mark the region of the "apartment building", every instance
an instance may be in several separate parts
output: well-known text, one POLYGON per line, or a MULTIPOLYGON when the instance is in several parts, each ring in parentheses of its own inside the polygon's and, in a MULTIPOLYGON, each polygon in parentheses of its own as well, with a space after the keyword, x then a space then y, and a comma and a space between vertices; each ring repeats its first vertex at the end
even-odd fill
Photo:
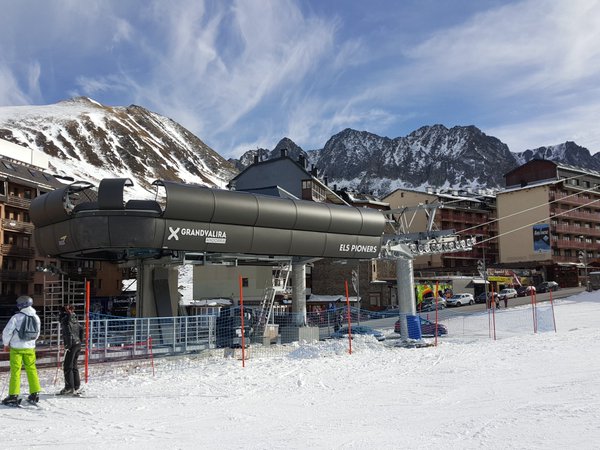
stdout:
POLYGON ((600 173, 545 160, 532 160, 505 175, 507 189, 497 194, 497 209, 500 220, 498 225, 500 254, 500 263, 505 267, 514 267, 531 269, 537 281, 545 280, 556 281, 562 288, 585 283, 585 266, 598 264, 600 257, 600 173))
POLYGON ((75 280, 89 280, 93 283, 92 291, 93 295, 118 295, 121 290, 121 271, 116 265, 90 261, 62 261, 37 254, 33 240, 33 226, 29 217, 29 207, 32 199, 64 185, 62 181, 48 172, 48 157, 44 153, 26 148, 1 139, 0 140, 0 318, 11 315, 14 311, 15 299, 21 295, 30 295, 34 300, 34 305, 40 306, 44 300, 44 283, 57 281, 64 277, 75 280))

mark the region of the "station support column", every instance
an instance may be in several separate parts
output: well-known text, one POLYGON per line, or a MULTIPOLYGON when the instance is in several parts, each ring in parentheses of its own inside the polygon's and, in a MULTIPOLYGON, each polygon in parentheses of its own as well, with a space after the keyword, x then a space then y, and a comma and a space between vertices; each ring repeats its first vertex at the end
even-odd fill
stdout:
POLYGON ((416 316, 416 305, 414 289, 413 259, 399 258, 396 261, 396 270, 397 292, 401 325, 401 337, 405 340, 409 338, 408 329, 407 316, 416 316))
POLYGON ((307 326, 306 298, 306 263, 292 263, 292 311, 294 314, 296 326, 307 326))

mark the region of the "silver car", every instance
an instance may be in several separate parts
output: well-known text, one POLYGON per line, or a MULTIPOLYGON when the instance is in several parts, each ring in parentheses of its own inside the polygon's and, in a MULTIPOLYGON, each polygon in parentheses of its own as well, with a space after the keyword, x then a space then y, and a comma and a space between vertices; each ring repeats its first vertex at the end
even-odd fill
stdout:
POLYGON ((475 303, 473 295, 469 293, 459 293, 446 300, 447 306, 454 306, 471 305, 475 303))
POLYGON ((516 290, 511 288, 506 288, 501 290, 498 294, 499 299, 502 300, 513 298, 517 298, 518 295, 516 290))

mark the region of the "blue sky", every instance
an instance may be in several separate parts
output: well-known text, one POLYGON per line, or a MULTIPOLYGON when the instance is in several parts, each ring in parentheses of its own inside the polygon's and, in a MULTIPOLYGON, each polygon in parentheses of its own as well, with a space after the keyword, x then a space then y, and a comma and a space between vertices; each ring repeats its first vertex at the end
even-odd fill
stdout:
POLYGON ((404 136, 423 125, 474 125, 505 142, 514 152, 573 140, 596 154, 600 147, 600 0, 536 0, 514 1, 476 0, 248 0, 232 1, 168 0, 84 0, 0 0, 0 106, 54 103, 73 96, 84 95, 111 106, 138 104, 180 122, 223 156, 231 157, 256 147, 273 148, 285 135, 306 150, 322 148, 329 137, 348 127, 390 137, 404 136))

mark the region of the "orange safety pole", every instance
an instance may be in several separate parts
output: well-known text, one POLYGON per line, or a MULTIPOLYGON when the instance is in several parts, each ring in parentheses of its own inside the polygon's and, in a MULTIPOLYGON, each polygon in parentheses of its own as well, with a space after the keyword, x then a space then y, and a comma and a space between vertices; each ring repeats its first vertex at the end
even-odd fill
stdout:
POLYGON ((491 288, 492 296, 493 308, 492 313, 493 333, 493 337, 495 341, 496 339, 495 318, 496 303, 495 300, 494 291, 493 286, 491 288))
POLYGON ((439 285, 439 281, 436 281, 435 294, 435 346, 437 346, 438 330, 438 301, 439 285))
POLYGON ((89 338, 89 328, 90 306, 90 281, 86 281, 85 298, 85 339, 86 343, 85 360, 85 383, 88 384, 89 362, 90 345, 89 338))
POLYGON ((241 274, 239 277, 240 305, 241 325, 241 335, 242 357, 242 366, 245 367, 245 335, 244 316, 243 293, 243 282, 241 274))
POLYGON ((349 296, 348 287, 348 283, 346 279, 345 282, 345 291, 346 295, 347 313, 348 328, 349 348, 349 354, 352 354, 352 335, 351 322, 350 307, 349 296))

